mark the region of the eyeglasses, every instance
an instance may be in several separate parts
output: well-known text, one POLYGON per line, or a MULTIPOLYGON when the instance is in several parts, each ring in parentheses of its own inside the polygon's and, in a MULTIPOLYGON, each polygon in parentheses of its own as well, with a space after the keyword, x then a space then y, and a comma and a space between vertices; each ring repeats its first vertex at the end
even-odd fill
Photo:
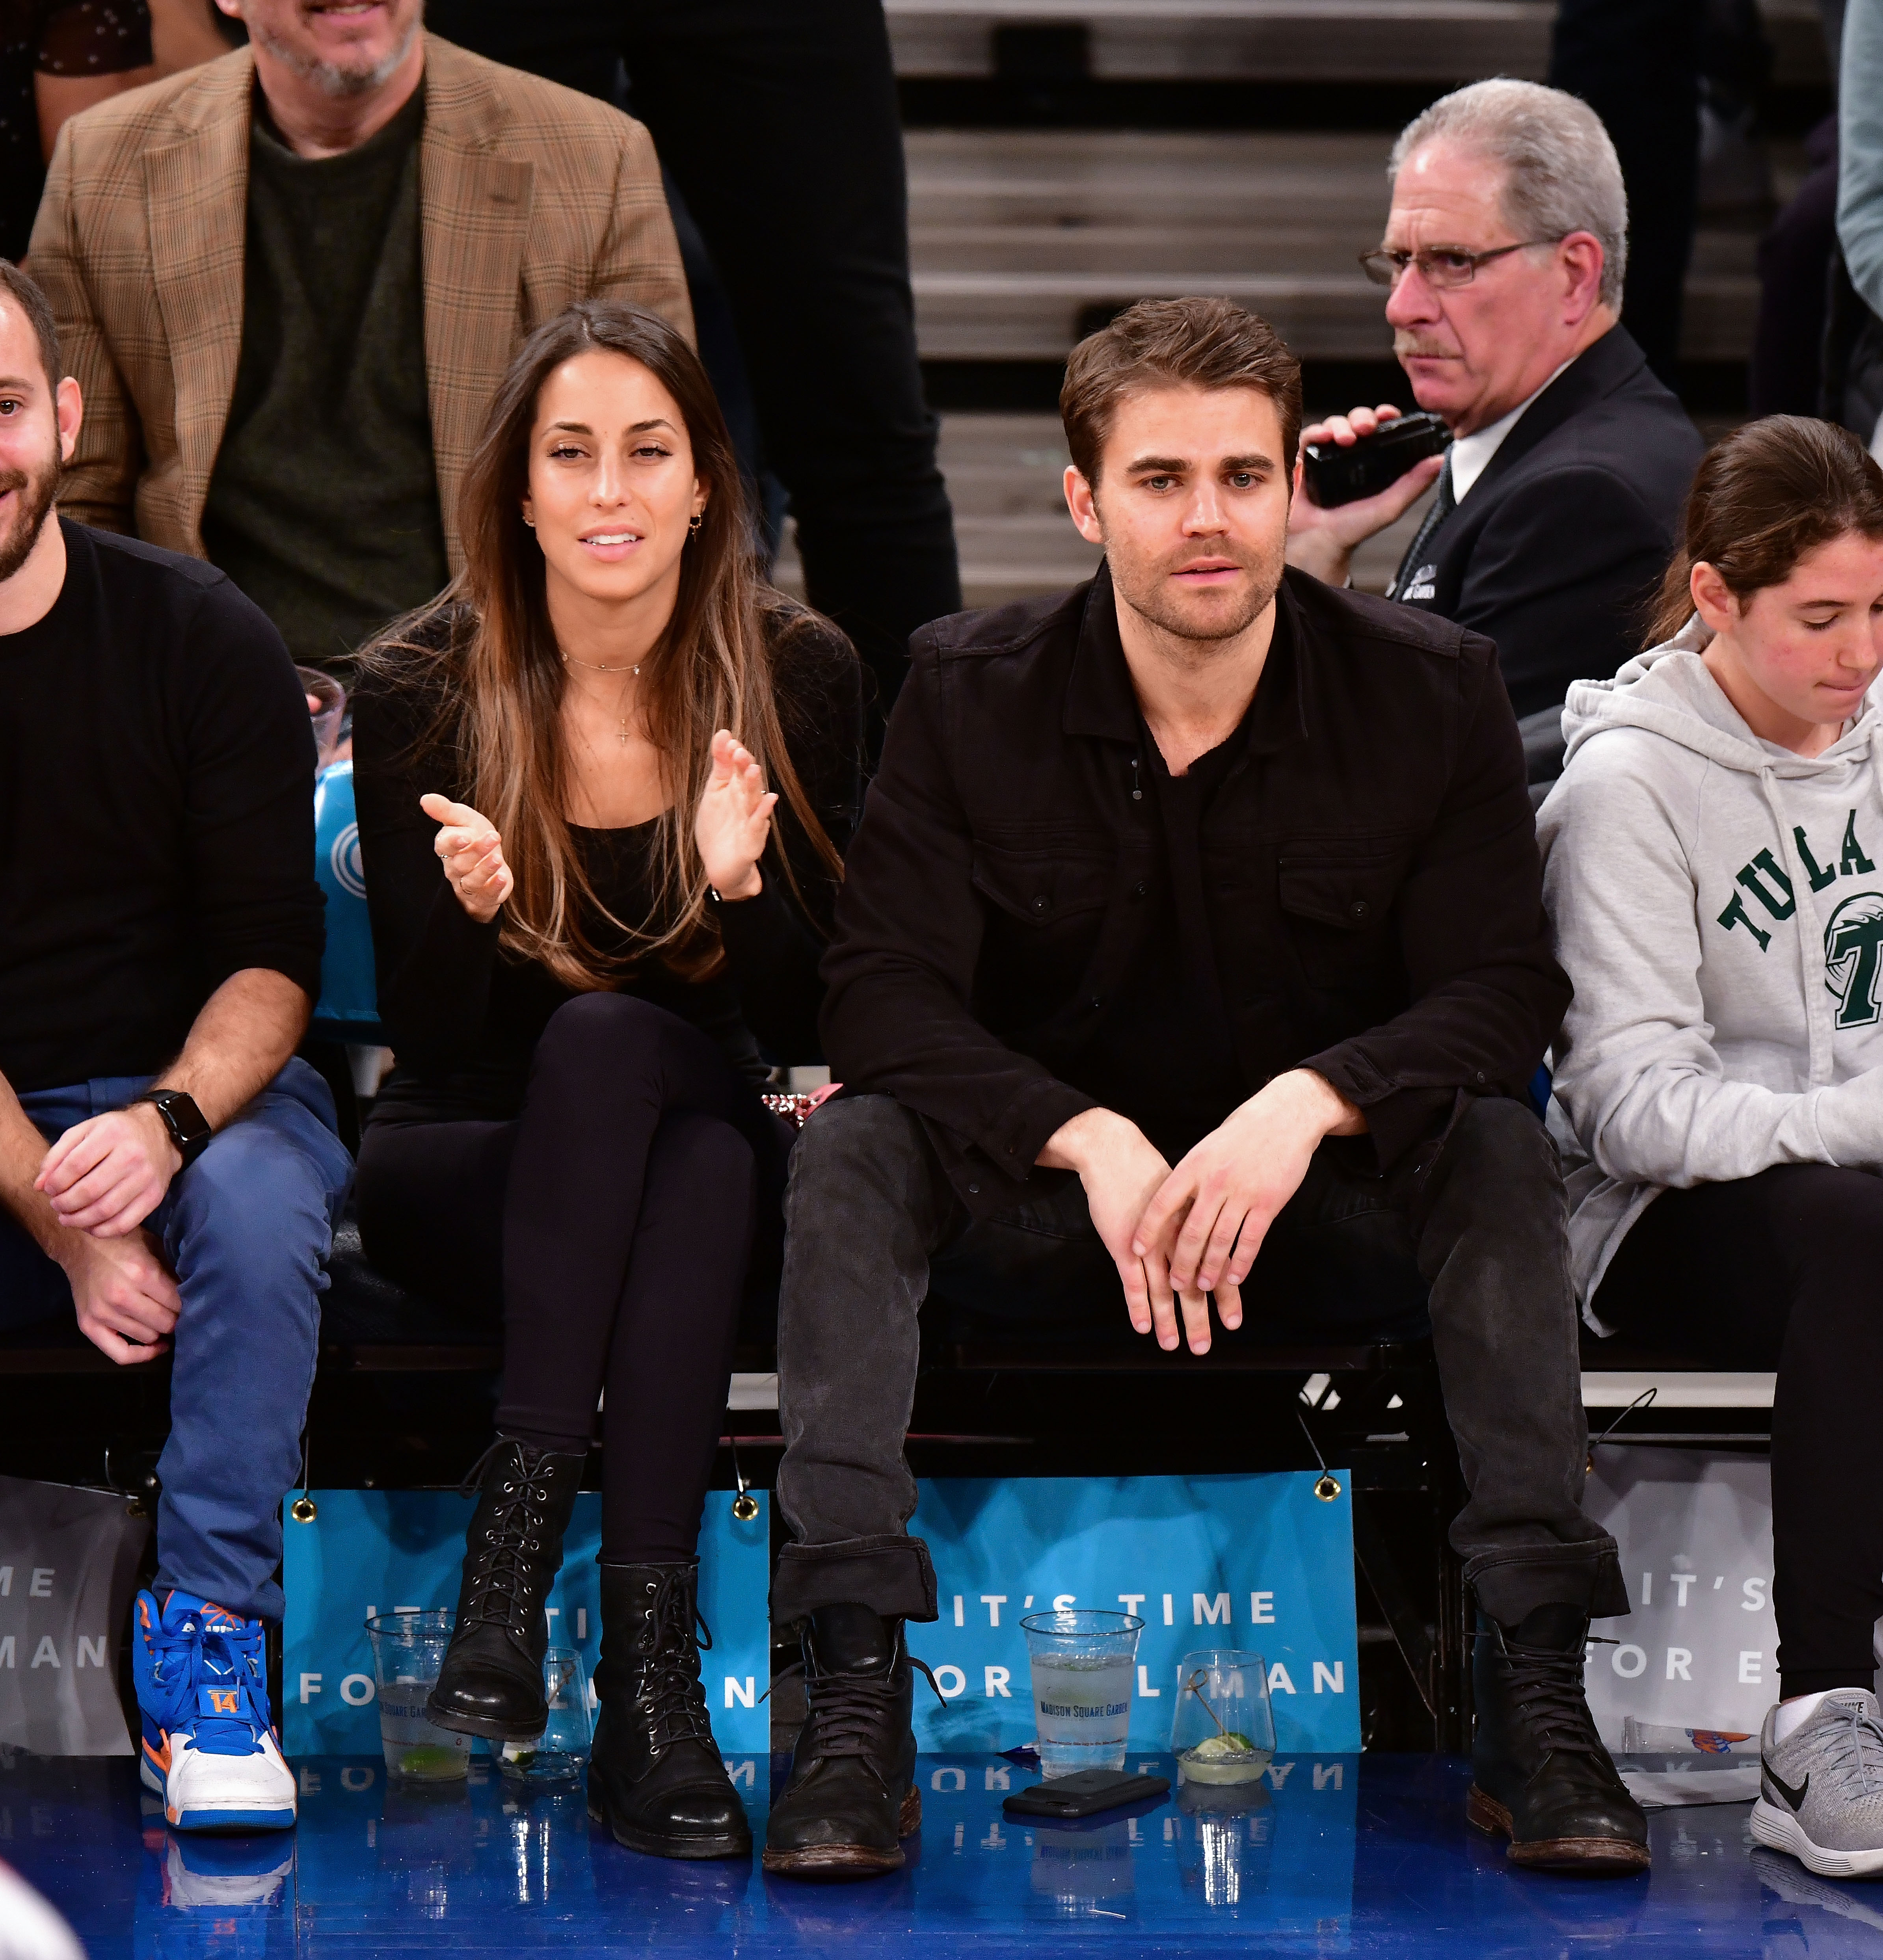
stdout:
POLYGON ((1381 286, 1394 287, 1410 266, 1416 266, 1423 281, 1436 289, 1451 289, 1471 284, 1478 266, 1530 247, 1560 243, 1560 236, 1524 241, 1475 253, 1454 248, 1427 248, 1415 252, 1395 251, 1382 248, 1360 255, 1359 262, 1371 282, 1381 286))

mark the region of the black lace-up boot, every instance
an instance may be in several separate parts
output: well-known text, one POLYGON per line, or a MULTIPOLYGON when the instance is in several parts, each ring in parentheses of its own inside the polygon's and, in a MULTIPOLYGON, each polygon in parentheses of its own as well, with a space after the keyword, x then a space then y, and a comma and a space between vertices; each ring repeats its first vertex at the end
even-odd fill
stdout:
POLYGON ((467 1531, 467 1551, 454 1634, 425 1712, 441 1727, 497 1740, 530 1739, 542 1733, 548 1720, 542 1669, 548 1641, 545 1603, 562 1562, 563 1545, 585 1459, 538 1449, 514 1440, 499 1438, 466 1481, 481 1478, 480 1500, 467 1531))
POLYGON ((752 1839, 742 1805, 728 1777, 712 1734, 701 1678, 700 1647, 711 1648, 710 1633, 696 1637, 698 1561, 680 1563, 600 1567, 603 1642, 595 1680, 600 1707, 588 1776, 591 1815, 608 1825, 617 1841, 636 1851, 673 1859, 701 1860, 750 1856, 752 1839))
POLYGON ((796 1742, 790 1777, 771 1809, 763 1863, 766 1872, 813 1879, 859 1878, 894 1871, 905 1863, 900 1841, 919 1828, 922 1805, 913 1779, 916 1752, 912 1725, 913 1669, 900 1620, 884 1620, 867 1607, 843 1603, 821 1607, 808 1615, 802 1634, 807 1718, 796 1742))
POLYGON ((1650 1862, 1646 1817, 1623 1784, 1595 1727, 1583 1692, 1583 1670, 1588 1618, 1578 1606, 1549 1605, 1535 1608, 1515 1628, 1506 1629, 1480 1610, 1473 1662, 1476 1721, 1467 1818, 1477 1829, 1509 1839, 1507 1856, 1514 1864, 1591 1876, 1622 1876, 1646 1869, 1650 1862))

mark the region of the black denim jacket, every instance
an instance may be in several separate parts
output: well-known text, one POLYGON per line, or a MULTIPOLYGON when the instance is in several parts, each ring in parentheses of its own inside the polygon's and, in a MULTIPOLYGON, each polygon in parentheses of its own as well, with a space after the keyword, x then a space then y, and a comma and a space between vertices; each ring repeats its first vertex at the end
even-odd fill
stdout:
MULTIPOLYGON (((1271 714, 1211 803, 1202 840, 1238 1060, 1251 1087, 1295 1065, 1314 1068, 1365 1110, 1382 1169, 1441 1133, 1463 1095, 1521 1096, 1567 1006, 1570 988, 1550 954, 1521 747, 1491 642, 1440 619, 1289 571, 1280 593, 1295 654, 1293 711, 1271 714)), ((1016 1203, 1046 1139, 1095 1099, 1077 1086, 1082 1052, 1136 953, 1164 858, 1148 797, 1139 797, 1142 733, 1107 571, 1067 595, 947 618, 922 629, 849 859, 824 974, 824 1045, 835 1077, 851 1090, 891 1093, 922 1118, 958 1193, 981 1216, 1016 1203)))

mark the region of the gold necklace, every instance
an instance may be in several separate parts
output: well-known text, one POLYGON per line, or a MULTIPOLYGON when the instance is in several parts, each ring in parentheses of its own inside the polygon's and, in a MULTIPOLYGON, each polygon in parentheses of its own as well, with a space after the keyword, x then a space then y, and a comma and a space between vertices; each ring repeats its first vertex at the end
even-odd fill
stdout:
MULTIPOLYGON (((560 657, 565 664, 582 667, 594 671, 614 673, 627 671, 632 679, 638 677, 641 670, 639 664, 626 667, 621 665, 611 666, 580 660, 558 648, 560 657)), ((626 748, 629 740, 628 721, 626 714, 619 716, 620 730, 617 740, 620 745, 626 748)), ((627 691, 624 685, 623 699, 627 691)))
POLYGON ((591 663, 578 660, 558 649, 563 662, 596 671, 610 673, 629 672, 637 677, 641 670, 638 664, 630 667, 591 663))

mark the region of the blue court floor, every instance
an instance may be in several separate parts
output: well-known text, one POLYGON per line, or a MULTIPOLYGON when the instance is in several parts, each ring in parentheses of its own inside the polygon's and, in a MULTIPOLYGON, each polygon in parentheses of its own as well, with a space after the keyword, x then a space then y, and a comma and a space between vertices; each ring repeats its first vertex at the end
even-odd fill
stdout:
MULTIPOLYGON (((1279 1952, 1353 1955, 1754 1955, 1768 1960, 1883 1959, 1883 1886, 1827 1882, 1749 1843, 1744 1804, 1655 1812, 1652 1874, 1601 1883, 1521 1875, 1464 1825, 1464 1765, 1448 1758, 1372 1756, 1282 1758, 1245 1809, 1198 1814, 1168 1800, 1082 1825, 1020 1826, 1001 1815, 1000 1794, 1033 1779, 997 1757, 924 1757, 919 1769, 926 1820, 903 1874, 862 1885, 814 1888, 766 1879, 753 1863, 674 1864, 627 1853, 591 1826, 579 1790, 516 1794, 479 1758, 469 1784, 429 1791, 389 1787, 378 1760, 320 1758, 301 1764, 301 1825, 292 1837, 187 1841, 168 1832, 129 1761, 0 1761, 0 1850, 72 1920, 94 1960, 479 1955, 525 1953, 783 1955, 1164 1956, 1279 1952)), ((761 1833, 769 1766, 763 1760, 734 1764, 761 1833)))

